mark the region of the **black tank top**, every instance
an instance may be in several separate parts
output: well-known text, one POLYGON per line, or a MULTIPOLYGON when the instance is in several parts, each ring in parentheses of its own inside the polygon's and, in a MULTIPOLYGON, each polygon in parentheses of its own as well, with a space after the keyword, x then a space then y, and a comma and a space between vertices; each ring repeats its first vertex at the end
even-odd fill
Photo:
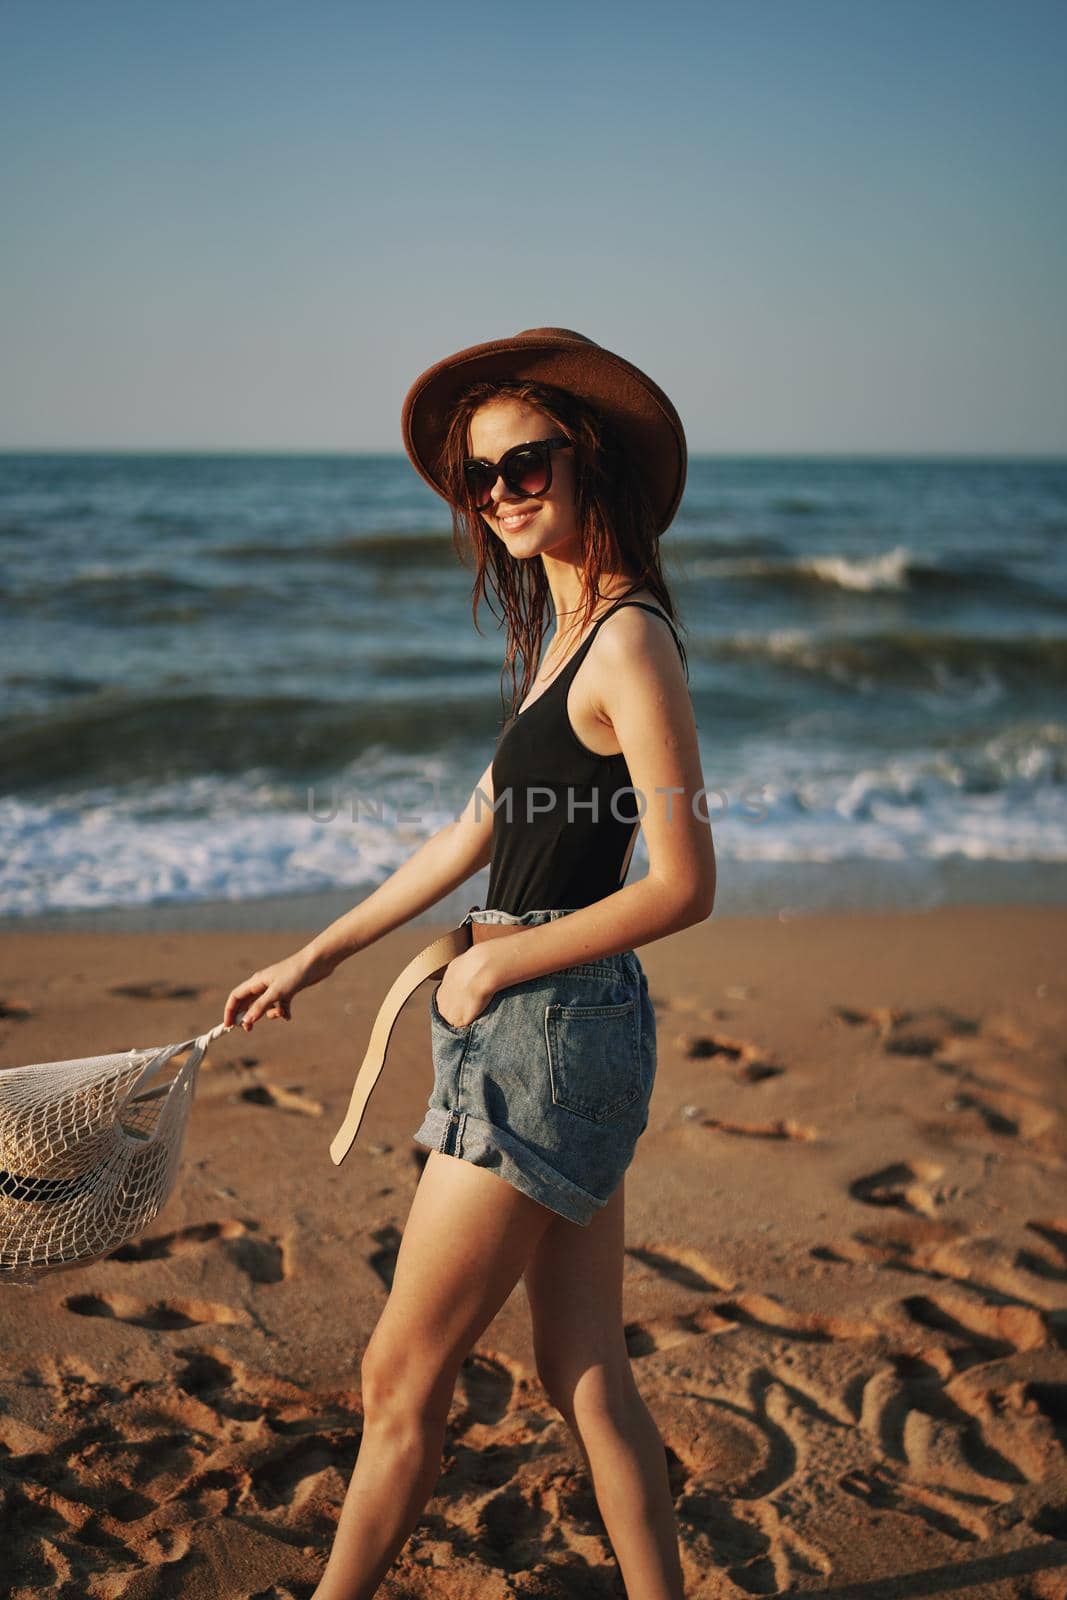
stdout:
POLYGON ((622 599, 603 613, 567 664, 527 708, 511 718, 499 737, 492 766, 495 803, 487 907, 520 915, 534 909, 575 909, 597 902, 622 885, 639 826, 640 803, 630 790, 631 780, 624 754, 598 755, 579 741, 565 709, 568 690, 602 623, 623 605, 634 605, 664 617, 682 654, 675 630, 663 610, 639 600, 622 599))

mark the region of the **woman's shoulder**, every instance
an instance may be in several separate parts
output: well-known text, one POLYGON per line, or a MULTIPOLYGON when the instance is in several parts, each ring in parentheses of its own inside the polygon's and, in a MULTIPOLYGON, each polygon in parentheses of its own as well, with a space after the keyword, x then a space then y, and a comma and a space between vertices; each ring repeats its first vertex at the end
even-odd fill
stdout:
MULTIPOLYGON (((611 631, 614 636, 627 644, 631 641, 654 637, 661 631, 660 624, 653 620, 653 614, 662 619, 682 657, 682 648, 675 620, 669 615, 655 595, 643 590, 625 596, 624 600, 611 611, 609 620, 612 625, 611 631)), ((601 628, 601 633, 607 633, 607 629, 601 628)))
POLYGON ((617 615, 628 616, 633 620, 630 625, 640 625, 636 620, 652 611, 665 620, 673 632, 676 627, 675 620, 670 616, 660 601, 650 590, 640 590, 631 594, 627 593, 609 614, 613 617, 617 615))

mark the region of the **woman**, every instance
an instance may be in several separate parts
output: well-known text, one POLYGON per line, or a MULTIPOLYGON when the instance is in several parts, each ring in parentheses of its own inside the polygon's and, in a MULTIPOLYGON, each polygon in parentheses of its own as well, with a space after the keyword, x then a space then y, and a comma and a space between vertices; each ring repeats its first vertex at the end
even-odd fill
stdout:
POLYGON ((526 1279, 539 1378, 581 1447, 628 1593, 643 1600, 676 1600, 684 1590, 663 1442, 634 1382, 623 1333, 624 1175, 646 1121, 655 1072, 655 1018, 635 948, 708 917, 714 901, 715 864, 691 703, 657 546, 685 487, 686 451, 683 428, 666 394, 628 362, 568 329, 538 329, 460 352, 423 373, 404 401, 404 444, 419 473, 452 505, 454 539, 466 532, 477 563, 474 609, 489 580, 507 615, 513 713, 463 813, 433 836, 378 889, 293 956, 254 975, 230 993, 224 1019, 290 1018, 291 998, 491 864, 487 909, 468 912, 473 943, 450 962, 429 1001, 435 1084, 416 1139, 431 1147, 407 1219, 390 1295, 362 1360, 363 1436, 329 1560, 313 1600, 362 1600, 376 1592, 438 1483, 446 1422, 460 1366, 522 1275, 526 1279), (622 888, 638 825, 643 827, 650 860, 648 876, 622 888), (549 596, 558 628, 543 661, 538 658, 549 596), (516 651, 523 655, 523 681, 514 692, 516 651))

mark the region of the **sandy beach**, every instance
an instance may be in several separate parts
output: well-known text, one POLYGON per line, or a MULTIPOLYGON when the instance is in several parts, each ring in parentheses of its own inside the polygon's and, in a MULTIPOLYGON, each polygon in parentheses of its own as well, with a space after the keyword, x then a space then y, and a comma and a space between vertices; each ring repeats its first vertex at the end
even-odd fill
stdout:
MULTIPOLYGON (((1063 1091, 1067 910, 966 906, 921 912, 718 919, 640 950, 657 1010, 660 1060, 650 1123, 627 1179, 626 1321, 635 1376, 665 1438, 692 1600, 797 1593, 853 1600, 961 1593, 973 1600, 1054 1600, 1067 1594, 1067 1205, 1063 1091)), ((425 985, 408 1002, 354 1151, 339 1170, 327 1158, 375 1008, 397 968, 434 933, 422 925, 395 933, 295 1001, 292 1018, 217 1040, 201 1073, 176 1192, 144 1236, 105 1261, 1 1292, 0 1464, 10 1596, 279 1600, 309 1596, 323 1564, 360 1438, 359 1359, 382 1307, 425 1153, 410 1140, 431 1087, 425 985)), ((617 1597, 623 1591, 578 1449, 538 1384, 521 1282, 466 1363, 456 1390, 438 1488, 381 1593, 391 1597, 617 1597)), ((307 935, 10 933, 0 935, 0 1067, 179 1040, 214 1026, 230 986, 307 935)))

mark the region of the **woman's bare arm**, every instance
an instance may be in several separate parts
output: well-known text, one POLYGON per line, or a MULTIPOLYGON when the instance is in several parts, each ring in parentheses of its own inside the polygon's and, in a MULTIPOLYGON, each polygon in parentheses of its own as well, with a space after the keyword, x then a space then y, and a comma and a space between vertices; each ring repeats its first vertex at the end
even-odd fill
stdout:
POLYGON ((231 991, 225 1004, 223 1022, 233 1026, 241 1017, 241 1026, 249 1032, 260 1017, 290 1019, 290 1002, 298 992, 329 977, 339 963, 436 903, 443 895, 456 888, 490 860, 494 794, 490 762, 458 818, 437 831, 382 884, 357 906, 341 916, 294 954, 255 973, 231 991))
POLYGON ((316 962, 333 967, 436 904, 490 861, 494 794, 491 761, 471 794, 460 816, 434 833, 371 894, 309 941, 306 951, 316 962))

